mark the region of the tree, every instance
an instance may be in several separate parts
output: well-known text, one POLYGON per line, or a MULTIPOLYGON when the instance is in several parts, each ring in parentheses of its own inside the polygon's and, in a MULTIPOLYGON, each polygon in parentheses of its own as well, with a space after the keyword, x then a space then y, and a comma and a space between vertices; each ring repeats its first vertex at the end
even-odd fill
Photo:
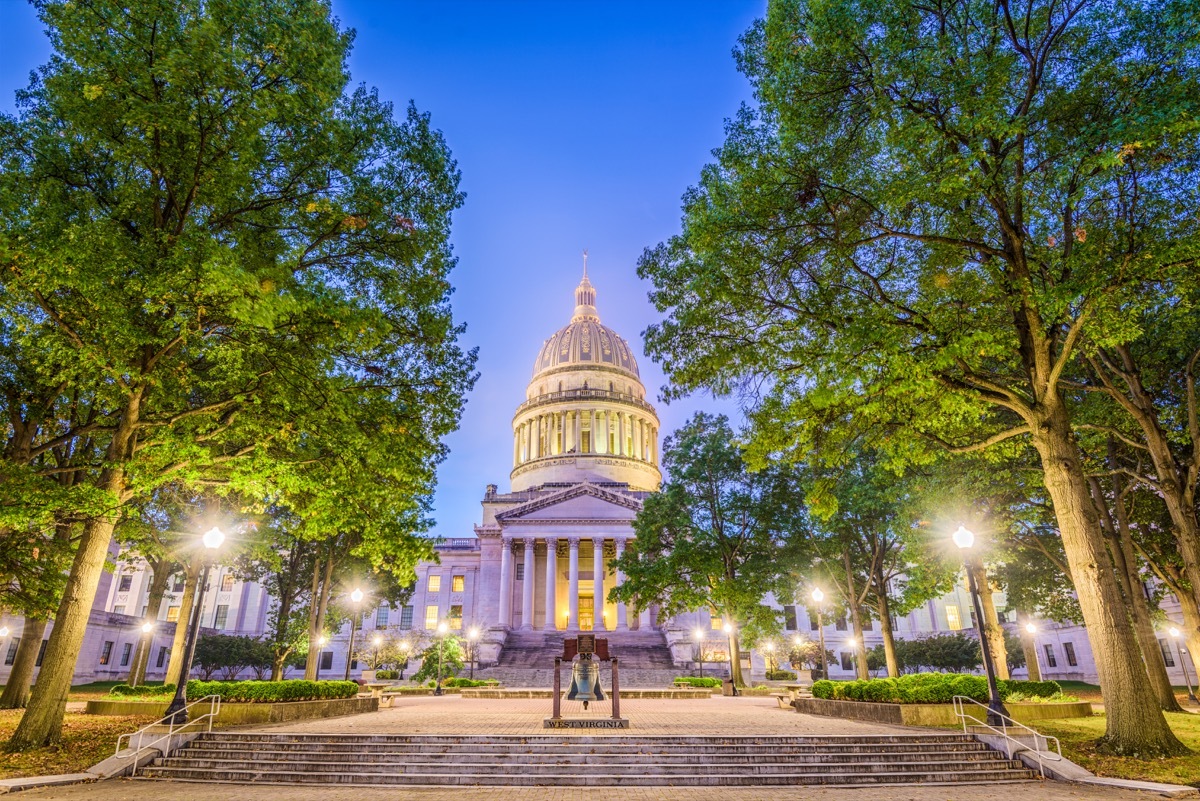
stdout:
POLYGON ((791 577, 804 543, 802 496, 798 476, 789 469, 769 468, 754 474, 748 470, 727 418, 699 412, 663 442, 662 463, 668 476, 660 491, 647 497, 632 525, 637 536, 615 564, 626 580, 608 594, 611 600, 658 605, 665 616, 707 608, 736 626, 730 638, 734 681, 741 685, 740 640, 752 641, 778 629, 778 613, 764 602, 771 593, 778 598, 791 597, 791 577))
POLYGON ((20 97, 20 114, 0 120, 0 293, 20 370, 37 375, 33 386, 60 388, 52 397, 81 398, 85 409, 66 430, 39 429, 32 450, 95 438, 87 464, 72 466, 101 500, 85 517, 37 685, 8 748, 33 748, 58 739, 70 680, 115 523, 124 504, 169 480, 285 501, 302 496, 315 529, 360 531, 360 556, 403 573, 425 552, 415 535, 429 528, 428 501, 446 433, 455 429, 475 358, 460 349, 449 305, 450 215, 462 202, 457 168, 428 117, 410 107, 402 120, 366 86, 347 92, 349 39, 320 0, 157 0, 134 4, 40 0, 38 7, 56 52, 20 97))
POLYGON ((436 679, 439 675, 439 663, 441 679, 457 676, 464 668, 464 652, 461 641, 453 634, 432 637, 428 644, 417 656, 421 661, 420 667, 411 677, 412 682, 421 683, 436 679))
POLYGON ((729 126, 726 143, 686 198, 683 233, 644 254, 638 272, 655 283, 652 299, 668 319, 648 331, 647 348, 665 366, 675 396, 697 389, 761 388, 749 452, 754 463, 866 439, 900 463, 932 459, 934 450, 985 451, 1020 437, 1035 448, 1097 664, 1107 715, 1102 750, 1147 756, 1185 752, 1156 706, 1094 506, 1073 427, 1076 389, 1067 374, 1086 342, 1116 345, 1137 336, 1129 321, 1173 296, 1169 286, 1194 283, 1200 228, 1190 199, 1198 175, 1194 112, 1200 92, 1191 2, 1029 0, 1021 5, 960 0, 934 5, 878 0, 853 4, 777 0, 743 39, 738 63, 754 84, 759 108, 743 110, 729 126))

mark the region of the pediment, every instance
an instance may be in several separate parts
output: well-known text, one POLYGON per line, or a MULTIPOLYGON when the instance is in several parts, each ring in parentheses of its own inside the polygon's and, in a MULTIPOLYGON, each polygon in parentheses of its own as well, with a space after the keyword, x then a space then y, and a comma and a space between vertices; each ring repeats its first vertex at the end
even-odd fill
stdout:
POLYGON ((600 520, 631 521, 641 509, 641 503, 638 499, 604 489, 585 482, 563 490, 525 503, 498 514, 495 519, 502 524, 523 521, 550 520, 600 520))

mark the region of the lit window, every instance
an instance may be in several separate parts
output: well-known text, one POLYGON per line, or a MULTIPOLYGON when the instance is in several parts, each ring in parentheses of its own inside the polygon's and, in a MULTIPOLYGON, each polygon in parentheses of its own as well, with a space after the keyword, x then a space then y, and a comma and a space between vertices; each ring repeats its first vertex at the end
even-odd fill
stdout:
POLYGON ((427 587, 427 592, 432 593, 436 593, 440 592, 441 577, 440 574, 432 574, 428 576, 427 587))
POLYGON ((222 577, 220 591, 227 592, 234 590, 235 576, 232 574, 227 574, 222 577))
POLYGON ((1077 659, 1073 643, 1071 642, 1065 642, 1063 645, 1064 650, 1069 666, 1078 666, 1077 659))
POLYGON ((452 578, 452 592, 460 593, 465 591, 465 575, 454 575, 452 578))
POLYGON ((439 607, 436 605, 429 605, 426 607, 425 620, 425 630, 435 630, 437 626, 439 617, 439 607))
POLYGON ((948 605, 945 607, 948 629, 955 631, 962 629, 962 623, 958 607, 955 605, 948 605))
POLYGON ((462 609, 462 605, 454 605, 450 606, 449 621, 450 628, 456 630, 461 630, 463 624, 462 609))
POLYGON ((214 617, 213 627, 219 630, 226 629, 229 606, 224 604, 216 606, 214 617))
POLYGON ((178 622, 180 614, 180 606, 171 606, 167 609, 166 622, 178 622))
POLYGON ((723 630, 723 625, 724 621, 717 615, 710 615, 710 626, 712 631, 718 631, 723 630))
POLYGON ((109 664, 114 646, 114 641, 106 641, 103 645, 102 652, 99 661, 100 666, 109 664))

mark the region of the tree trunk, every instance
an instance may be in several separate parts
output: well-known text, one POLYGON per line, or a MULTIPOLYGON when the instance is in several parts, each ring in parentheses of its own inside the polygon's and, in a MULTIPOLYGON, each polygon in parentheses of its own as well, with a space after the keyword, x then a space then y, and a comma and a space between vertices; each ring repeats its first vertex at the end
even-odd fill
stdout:
POLYGON ((29 702, 37 658, 47 625, 47 620, 38 620, 25 616, 21 638, 12 668, 3 691, 0 695, 0 709, 18 709, 25 708, 29 702))
POLYGON ((324 560, 316 558, 313 565, 308 614, 308 648, 306 656, 304 679, 311 681, 315 679, 321 645, 319 644, 320 632, 317 627, 318 605, 319 607, 320 579, 324 560))
MULTIPOLYGON (((101 575, 103 571, 117 516, 114 512, 108 516, 91 519, 85 525, 53 626, 37 681, 30 696, 28 705, 7 746, 10 751, 21 751, 53 744, 60 739, 67 698, 101 575)), ((106 487, 114 499, 119 496, 121 478, 110 478, 106 487)))
MULTIPOLYGON (((1024 625, 1020 625, 1020 639, 1028 673, 1029 680, 1034 681, 1041 681, 1042 679, 1039 663, 1036 643, 1032 635, 1026 630, 1024 625)), ((1032 618, 1027 618, 1025 622, 1029 622, 1032 618)))
POLYGON ((179 684, 188 629, 200 574, 203 570, 202 559, 194 559, 187 565, 185 584, 172 642, 168 664, 164 679, 165 683, 179 684))
POLYGON ((844 550, 843 559, 848 592, 846 597, 853 625, 856 672, 859 679, 869 679, 869 673, 861 617, 861 611, 856 590, 849 550, 844 550))
MULTIPOLYGON (((161 610, 161 606, 170 578, 172 562, 164 558, 146 561, 153 572, 149 589, 145 619, 156 625, 161 610)), ((150 634, 144 635, 139 639, 128 681, 129 686, 137 686, 144 683, 154 641, 153 630, 150 634)))
POLYGON ((311 615, 312 625, 310 632, 309 652, 306 661, 305 678, 309 680, 315 680, 318 672, 320 652, 320 647, 318 640, 324 630, 326 615, 331 589, 331 581, 333 568, 332 541, 330 551, 325 562, 324 576, 319 591, 319 603, 315 600, 318 596, 316 589, 316 572, 321 562, 314 566, 314 593, 310 602, 310 611, 314 605, 316 609, 315 620, 311 615))
POLYGON ((735 631, 729 635, 730 663, 731 678, 735 687, 745 687, 746 685, 743 678, 741 664, 739 634, 735 631))
POLYGON ((1050 397, 1037 407, 1040 416, 1032 427, 1032 442, 1039 452, 1046 488, 1051 498, 1094 658, 1106 711, 1106 732, 1100 743, 1103 751, 1124 755, 1138 755, 1143 758, 1189 753, 1170 729, 1146 677, 1141 651, 1128 617, 1082 468, 1081 455, 1073 438, 1068 414, 1057 398, 1050 397))
POLYGON ((888 584, 877 559, 873 583, 876 600, 876 607, 880 621, 882 639, 884 650, 888 676, 894 679, 900 675, 890 612, 890 601, 887 590, 888 584))
POLYGON ((986 569, 982 562, 972 560, 973 564, 967 567, 975 572, 975 583, 979 594, 983 615, 981 628, 988 640, 993 660, 995 673, 997 680, 1008 680, 1010 675, 1003 629, 1000 625, 994 602, 992 587, 988 579, 986 569))

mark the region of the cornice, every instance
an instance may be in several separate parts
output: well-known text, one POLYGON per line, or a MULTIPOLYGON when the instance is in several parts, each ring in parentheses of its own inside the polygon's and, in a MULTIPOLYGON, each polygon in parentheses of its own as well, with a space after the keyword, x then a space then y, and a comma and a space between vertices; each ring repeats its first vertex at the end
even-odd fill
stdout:
POLYGON ((591 496, 636 512, 641 511, 642 505, 640 500, 604 489, 585 481, 573 486, 506 510, 496 515, 497 521, 500 525, 534 511, 556 505, 576 497, 591 496))

